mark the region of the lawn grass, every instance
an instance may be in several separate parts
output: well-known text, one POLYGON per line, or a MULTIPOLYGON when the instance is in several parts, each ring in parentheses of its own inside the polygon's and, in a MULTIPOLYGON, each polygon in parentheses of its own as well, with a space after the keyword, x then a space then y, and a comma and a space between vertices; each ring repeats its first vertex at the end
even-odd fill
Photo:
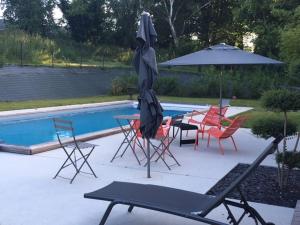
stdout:
MULTIPOLYGON (((44 100, 27 101, 11 102, 0 102, 0 111, 14 110, 21 109, 29 109, 45 107, 58 106, 79 104, 96 103, 114 101, 127 100, 129 96, 100 96, 81 98, 66 99, 44 100)), ((281 113, 267 112, 261 105, 259 100, 253 100, 238 99, 230 101, 232 106, 245 106, 254 108, 252 110, 241 114, 248 116, 248 119, 244 125, 244 127, 250 128, 256 118, 262 117, 279 116, 277 117, 283 116, 281 113)), ((207 104, 218 105, 218 99, 214 98, 195 98, 181 97, 163 96, 159 96, 159 99, 163 102, 181 103, 200 104, 207 104)), ((290 112, 288 115, 289 120, 293 121, 298 124, 299 129, 300 127, 300 112, 290 112)), ((133 96, 133 99, 137 99, 137 96, 133 96)))
POLYGON ((93 97, 77 98, 65 99, 61 99, 41 100, 26 101, 8 102, 0 102, 0 111, 14 110, 23 109, 30 109, 46 107, 59 106, 70 105, 79 104, 96 103, 114 101, 127 100, 129 96, 97 96, 93 97))

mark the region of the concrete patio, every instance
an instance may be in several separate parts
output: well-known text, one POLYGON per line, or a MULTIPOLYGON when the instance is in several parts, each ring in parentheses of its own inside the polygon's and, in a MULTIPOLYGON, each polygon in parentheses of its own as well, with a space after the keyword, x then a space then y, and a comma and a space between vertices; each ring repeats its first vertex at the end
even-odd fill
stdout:
MULTIPOLYGON (((195 151, 192 145, 184 145, 180 148, 178 138, 171 144, 171 149, 182 166, 174 166, 170 172, 161 161, 151 164, 151 179, 146 179, 146 167, 139 166, 131 152, 127 151, 123 158, 118 158, 111 164, 110 160, 121 142, 123 135, 119 134, 95 140, 90 142, 99 145, 89 160, 98 177, 97 179, 88 175, 78 175, 72 185, 62 178, 52 179, 65 158, 63 151, 59 149, 30 156, 0 152, 0 175, 1 179, 0 186, 1 193, 0 198, 0 225, 94 225, 98 224, 107 206, 108 202, 84 199, 83 194, 102 187, 114 181, 123 181, 141 183, 148 183, 172 187, 202 193, 206 192, 238 163, 251 163, 270 142, 270 140, 259 139, 253 135, 249 129, 241 129, 234 135, 239 151, 235 152, 230 140, 223 141, 225 156, 219 153, 217 141, 212 139, 210 148, 206 148, 206 138, 200 141, 200 147, 195 151)), ((162 225, 202 224, 201 223, 166 214, 143 209, 134 209, 132 214, 127 213, 127 207, 115 206, 106 225, 162 225)), ((292 219, 293 209, 264 204, 252 203, 255 208, 262 214, 266 221, 270 221, 278 225, 289 225, 292 219)), ((227 213, 224 207, 220 206, 207 216, 212 219, 226 222, 227 213)), ((273 155, 264 160, 263 164, 276 166, 273 155)), ((248 225, 254 224, 252 220, 247 218, 242 224, 248 225)), ((71 176, 73 171, 64 170, 64 175, 71 176)), ((142 159, 142 152, 137 153, 142 159)))

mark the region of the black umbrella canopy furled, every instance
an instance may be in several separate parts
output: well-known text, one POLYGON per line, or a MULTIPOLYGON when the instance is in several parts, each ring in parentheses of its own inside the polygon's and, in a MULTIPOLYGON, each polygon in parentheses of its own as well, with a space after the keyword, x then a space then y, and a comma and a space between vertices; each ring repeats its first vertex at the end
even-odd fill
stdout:
POLYGON ((136 71, 139 76, 139 103, 138 108, 140 111, 140 130, 144 138, 148 139, 147 144, 147 177, 150 178, 150 144, 149 139, 155 137, 157 130, 162 122, 163 116, 162 112, 163 110, 157 98, 153 89, 153 85, 156 78, 158 74, 154 44, 157 38, 157 34, 155 30, 149 13, 143 12, 141 17, 136 39, 137 39, 138 45, 136 49, 134 60, 134 66, 136 71))
POLYGON ((153 85, 156 78, 158 74, 154 44, 157 38, 157 34, 155 30, 149 13, 142 13, 136 39, 137 39, 138 45, 136 49, 134 60, 134 66, 136 71, 139 76, 139 99, 140 118, 141 122, 140 129, 142 134, 144 138, 154 138, 156 134, 157 130, 161 123, 163 118, 162 110, 163 110, 157 98, 153 89, 153 85))
POLYGON ((179 57, 159 64, 159 65, 164 66, 177 66, 198 65, 255 65, 278 64, 284 64, 282 62, 269 58, 242 50, 237 47, 228 45, 224 43, 218 44, 199 51, 179 57))

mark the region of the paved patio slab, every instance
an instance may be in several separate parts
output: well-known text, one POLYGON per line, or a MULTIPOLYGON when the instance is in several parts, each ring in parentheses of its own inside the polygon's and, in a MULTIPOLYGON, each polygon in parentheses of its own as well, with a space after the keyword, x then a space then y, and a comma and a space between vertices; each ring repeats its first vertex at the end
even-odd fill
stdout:
MULTIPOLYGON (((205 193, 209 189, 238 163, 251 163, 268 144, 270 140, 257 139, 248 129, 241 129, 234 135, 239 151, 235 152, 230 140, 224 142, 225 155, 220 154, 216 140, 212 139, 210 148, 206 148, 206 138, 200 141, 200 147, 195 151, 192 144, 179 147, 179 142, 177 138, 170 148, 182 166, 174 166, 170 172, 161 161, 152 164, 152 179, 146 179, 146 168, 138 165, 132 153, 128 151, 123 158, 119 158, 110 163, 112 157, 123 137, 119 134, 95 140, 90 142, 100 145, 95 149, 90 161, 98 177, 97 179, 87 175, 79 175, 71 185, 67 180, 59 178, 53 180, 52 178, 66 157, 60 149, 30 156, 0 152, 0 191, 0 225, 94 225, 98 224, 107 206, 107 202, 97 201, 83 198, 83 194, 102 187, 113 181, 122 181, 142 183, 148 183, 173 187, 201 193, 205 193)), ((127 213, 127 208, 122 206, 115 207, 106 225, 168 225, 201 224, 201 223, 162 213, 141 209, 134 209, 132 214, 127 213)), ((262 204, 254 203, 252 205, 262 214, 267 221, 271 221, 278 225, 290 225, 294 209, 262 204)), ((210 218, 226 222, 226 212, 224 207, 220 206, 209 215, 210 218)), ((274 156, 269 156, 262 164, 275 166, 274 156)), ((243 224, 248 225, 253 224, 250 219, 246 219, 243 224)), ((65 175, 71 175, 71 171, 64 171, 65 175)), ((138 155, 142 158, 142 154, 138 151, 138 155)), ((190 133, 190 138, 195 134, 190 133)))

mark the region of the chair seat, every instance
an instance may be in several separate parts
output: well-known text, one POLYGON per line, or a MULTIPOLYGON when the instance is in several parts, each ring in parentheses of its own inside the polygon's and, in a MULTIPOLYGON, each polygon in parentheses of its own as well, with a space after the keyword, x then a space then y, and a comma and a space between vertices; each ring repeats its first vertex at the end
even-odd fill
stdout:
POLYGON ((79 147, 80 149, 91 148, 96 147, 97 145, 85 142, 83 142, 77 141, 77 147, 75 143, 66 143, 64 146, 64 147, 71 148, 79 147))
MULTIPOLYGON (((198 126, 196 125, 184 123, 180 123, 182 124, 177 125, 177 128, 178 127, 182 130, 198 130, 198 126)), ((174 126, 176 126, 176 125, 174 123, 174 126)))
POLYGON ((182 215, 191 215, 196 212, 200 214, 206 212, 208 208, 210 208, 217 203, 214 201, 216 200, 215 196, 201 194, 193 192, 166 187, 154 185, 132 183, 120 182, 113 182, 107 186, 96 191, 90 193, 84 194, 85 198, 110 201, 120 201, 126 204, 126 203, 136 205, 143 207, 143 206, 162 211, 169 212, 182 215))
POLYGON ((207 133, 215 137, 217 137, 217 138, 222 136, 223 133, 224 132, 219 129, 215 127, 211 127, 208 131, 207 129, 207 133))

